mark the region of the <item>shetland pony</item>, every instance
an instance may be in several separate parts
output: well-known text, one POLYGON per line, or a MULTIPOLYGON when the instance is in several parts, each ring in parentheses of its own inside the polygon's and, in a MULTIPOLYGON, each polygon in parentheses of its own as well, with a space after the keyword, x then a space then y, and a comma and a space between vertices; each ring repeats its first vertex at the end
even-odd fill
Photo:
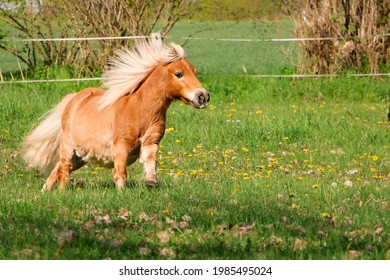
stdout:
POLYGON ((50 190, 57 181, 60 190, 64 190, 72 172, 89 162, 95 162, 105 167, 113 168, 113 177, 116 187, 120 190, 124 188, 127 178, 126 167, 138 159, 144 166, 145 172, 144 179, 147 186, 157 186, 156 170, 158 146, 165 132, 166 112, 173 100, 180 100, 199 109, 207 106, 210 98, 208 93, 202 86, 196 77, 196 70, 186 58, 186 54, 182 47, 173 43, 169 45, 163 44, 161 40, 144 40, 139 40, 134 48, 118 51, 116 57, 110 60, 108 69, 103 75, 103 85, 107 91, 97 88, 88 88, 65 96, 60 103, 49 112, 43 120, 24 140, 22 145, 23 157, 30 166, 38 168, 49 176, 41 190, 50 190))

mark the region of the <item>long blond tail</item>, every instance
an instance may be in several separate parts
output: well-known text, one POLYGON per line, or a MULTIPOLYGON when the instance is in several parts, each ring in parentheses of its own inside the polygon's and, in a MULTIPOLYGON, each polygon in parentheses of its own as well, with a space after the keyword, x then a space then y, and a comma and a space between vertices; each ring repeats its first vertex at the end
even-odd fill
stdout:
POLYGON ((61 102, 46 114, 38 126, 26 136, 22 144, 22 152, 24 160, 28 163, 30 167, 35 167, 39 169, 48 176, 59 160, 59 148, 62 134, 61 125, 62 115, 66 106, 74 96, 76 94, 70 94, 65 96, 61 102))

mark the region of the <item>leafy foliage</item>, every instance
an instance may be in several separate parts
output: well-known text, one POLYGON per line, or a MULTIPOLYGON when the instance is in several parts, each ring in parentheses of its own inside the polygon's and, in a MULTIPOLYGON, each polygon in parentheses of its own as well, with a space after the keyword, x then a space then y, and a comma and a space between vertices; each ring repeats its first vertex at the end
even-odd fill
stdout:
POLYGON ((41 65, 57 65, 66 66, 74 69, 75 75, 92 75, 101 70, 115 49, 131 44, 129 40, 120 41, 102 40, 95 44, 90 41, 82 40, 60 41, 52 41, 51 38, 79 38, 129 36, 150 34, 156 27, 157 22, 163 22, 162 27, 159 27, 164 36, 182 16, 186 16, 188 12, 187 7, 193 3, 189 0, 153 1, 107 0, 91 0, 87 1, 67 0, 56 0, 54 1, 35 1, 34 9, 29 5, 30 1, 18 1, 15 10, 0 5, 0 17, 12 27, 6 39, 0 40, 0 48, 14 55, 29 68, 35 68, 41 65), (18 46, 10 37, 23 41, 23 47, 18 46), (28 39, 40 39, 41 41, 32 41, 28 39))
POLYGON ((334 38, 334 40, 318 40, 302 41, 302 49, 303 55, 300 65, 301 71, 313 73, 336 73, 347 69, 366 68, 372 73, 377 73, 381 72, 381 68, 389 61, 390 47, 390 37, 385 35, 389 31, 390 21, 390 9, 389 2, 385 0, 376 1, 374 0, 363 1, 357 0, 348 0, 338 1, 332 0, 314 1, 298 0, 288 2, 289 7, 294 11, 295 17, 295 31, 297 36, 301 38, 334 38))

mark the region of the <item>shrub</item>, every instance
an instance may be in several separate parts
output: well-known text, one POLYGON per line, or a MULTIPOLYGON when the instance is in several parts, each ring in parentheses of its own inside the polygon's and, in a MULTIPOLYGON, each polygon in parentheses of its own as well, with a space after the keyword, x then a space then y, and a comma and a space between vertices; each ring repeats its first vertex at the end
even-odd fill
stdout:
POLYGON ((29 68, 35 68, 41 65, 60 65, 69 67, 74 70, 75 75, 92 75, 97 71, 101 71, 107 60, 111 56, 114 49, 132 44, 131 40, 103 40, 97 41, 76 40, 68 41, 51 41, 46 39, 61 37, 74 37, 78 38, 147 35, 156 29, 157 22, 161 23, 160 30, 163 36, 170 30, 179 19, 189 13, 188 7, 194 2, 190 0, 89 0, 82 1, 76 0, 54 0, 50 1, 34 0, 27 1, 19 0, 14 2, 12 6, 0 5, 0 16, 12 29, 11 33, 15 39, 44 39, 40 41, 24 41, 24 47, 17 47, 14 41, 5 39, 7 34, 0 34, 0 47, 15 56, 29 68))
POLYGON ((322 73, 335 73, 350 68, 355 68, 368 67, 371 73, 376 73, 380 72, 380 67, 385 64, 389 60, 390 52, 390 37, 384 34, 389 33, 390 20, 389 16, 390 12, 390 7, 386 0, 310 0, 296 0, 289 3, 290 9, 294 11, 295 19, 295 32, 298 37, 303 38, 334 38, 334 40, 311 40, 302 42, 303 54, 300 65, 301 72, 322 73))

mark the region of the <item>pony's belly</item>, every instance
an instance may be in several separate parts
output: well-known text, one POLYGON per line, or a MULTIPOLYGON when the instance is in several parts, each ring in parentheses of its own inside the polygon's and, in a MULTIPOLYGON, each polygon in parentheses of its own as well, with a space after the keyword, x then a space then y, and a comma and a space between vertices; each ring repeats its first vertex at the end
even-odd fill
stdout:
MULTIPOLYGON (((102 151, 100 151, 100 153, 93 152, 89 150, 88 153, 86 150, 78 148, 74 152, 75 155, 82 161, 86 163, 91 162, 107 168, 113 168, 114 166, 114 160, 113 156, 112 149, 107 149, 107 153, 102 153, 102 151)), ((127 165, 130 165, 134 163, 139 157, 140 152, 139 149, 134 149, 128 154, 127 161, 127 165)))
POLYGON ((91 151, 86 152, 81 149, 76 149, 74 153, 79 158, 84 162, 86 163, 91 162, 103 166, 107 168, 111 168, 114 166, 113 161, 112 153, 110 154, 98 153, 94 153, 91 151))

